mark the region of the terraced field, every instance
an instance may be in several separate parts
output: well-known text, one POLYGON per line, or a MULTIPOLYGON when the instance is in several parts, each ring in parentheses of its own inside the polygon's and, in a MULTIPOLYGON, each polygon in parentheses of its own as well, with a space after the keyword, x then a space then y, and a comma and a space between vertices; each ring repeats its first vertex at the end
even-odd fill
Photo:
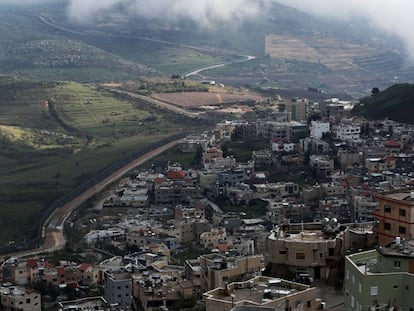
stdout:
POLYGON ((49 206, 56 198, 93 175, 104 167, 144 146, 180 131, 184 128, 189 129, 199 126, 201 121, 191 121, 180 115, 169 114, 147 104, 115 97, 111 94, 97 89, 92 86, 66 82, 47 82, 6 77, 1 77, 0 82, 0 174, 0 225, 2 229, 0 243, 12 240, 20 240, 31 236, 36 225, 36 221, 43 210, 49 206))
POLYGON ((262 100, 261 96, 250 94, 237 94, 218 92, 184 92, 182 93, 161 93, 153 94, 152 97, 178 106, 195 108, 203 106, 216 105, 230 103, 239 103, 252 101, 254 102, 262 100))

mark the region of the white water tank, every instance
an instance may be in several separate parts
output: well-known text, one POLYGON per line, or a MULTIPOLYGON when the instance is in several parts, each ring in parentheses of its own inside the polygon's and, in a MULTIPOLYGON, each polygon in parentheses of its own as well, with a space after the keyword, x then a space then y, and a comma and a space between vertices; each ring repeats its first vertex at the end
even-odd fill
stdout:
POLYGON ((397 236, 395 240, 396 244, 396 245, 400 245, 401 241, 401 237, 397 236))

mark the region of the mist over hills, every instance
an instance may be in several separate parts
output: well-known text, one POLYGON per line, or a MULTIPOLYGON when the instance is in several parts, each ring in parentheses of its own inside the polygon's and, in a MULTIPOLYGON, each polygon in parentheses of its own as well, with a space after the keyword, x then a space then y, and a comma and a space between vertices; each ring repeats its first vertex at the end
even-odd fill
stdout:
POLYGON ((53 80, 72 80, 83 82, 118 81, 132 79, 143 76, 180 74, 210 65, 225 62, 244 55, 252 55, 257 58, 248 62, 205 71, 194 78, 219 80, 227 84, 303 90, 314 88, 334 93, 347 93, 357 97, 367 93, 374 86, 384 88, 398 81, 406 82, 413 79, 412 66, 407 62, 401 38, 373 29, 365 19, 355 19, 350 22, 316 17, 272 1, 254 1, 240 0, 237 10, 234 4, 222 9, 226 14, 220 14, 203 1, 193 4, 186 14, 177 14, 178 7, 172 4, 166 16, 156 13, 170 2, 154 2, 154 12, 150 14, 140 10, 140 1, 125 2, 109 0, 105 7, 92 7, 93 1, 84 1, 90 18, 74 18, 74 6, 81 5, 76 1, 61 1, 57 2, 41 1, 33 5, 16 6, 3 4, 0 10, 0 30, 2 43, 0 47, 0 72, 53 80), (195 16, 187 18, 191 10, 198 10, 195 16))

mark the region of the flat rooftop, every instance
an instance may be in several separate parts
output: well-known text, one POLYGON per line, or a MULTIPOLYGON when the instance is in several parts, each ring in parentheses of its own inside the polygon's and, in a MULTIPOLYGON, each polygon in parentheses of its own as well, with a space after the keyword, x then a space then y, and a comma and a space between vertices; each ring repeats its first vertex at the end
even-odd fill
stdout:
POLYGON ((224 289, 214 290, 212 296, 217 299, 230 302, 249 301, 260 305, 260 304, 264 303, 291 295, 307 289, 309 288, 309 286, 295 283, 276 278, 268 278, 261 277, 242 283, 233 283, 229 285, 230 290, 228 292, 224 289))
POLYGON ((269 239, 278 240, 294 241, 315 242, 323 240, 326 240, 322 231, 320 230, 303 230, 302 232, 296 233, 290 233, 286 232, 282 235, 276 235, 276 232, 272 232, 270 236, 269 235, 269 239))
POLYGON ((392 192, 388 193, 382 193, 383 196, 391 199, 405 201, 410 201, 414 203, 414 195, 411 194, 411 192, 392 192))

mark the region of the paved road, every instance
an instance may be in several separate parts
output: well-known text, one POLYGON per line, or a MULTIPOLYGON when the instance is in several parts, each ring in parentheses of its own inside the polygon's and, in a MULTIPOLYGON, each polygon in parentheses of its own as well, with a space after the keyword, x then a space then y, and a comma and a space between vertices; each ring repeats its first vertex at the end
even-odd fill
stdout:
POLYGON ((199 74, 201 72, 211 69, 222 67, 234 64, 246 62, 256 59, 256 57, 255 56, 245 55, 241 55, 240 58, 236 58, 236 59, 225 62, 218 64, 207 66, 184 74, 183 77, 188 77, 199 74))
MULTIPOLYGON (((123 38, 127 38, 153 42, 165 45, 168 45, 186 48, 199 51, 218 53, 225 55, 231 55, 235 53, 227 51, 220 49, 215 49, 207 48, 185 44, 178 43, 169 41, 142 36, 111 34, 105 34, 105 36, 109 36, 123 38)), ((219 64, 215 64, 200 68, 187 72, 182 75, 184 77, 188 77, 199 74, 199 73, 207 70, 239 63, 247 62, 256 59, 256 56, 246 55, 238 55, 233 59, 219 64)), ((87 36, 92 35, 87 33, 73 30, 62 26, 57 24, 49 19, 42 16, 37 17, 44 23, 52 27, 68 33, 83 36, 87 36)))
MULTIPOLYGON (((7 254, 7 257, 13 256, 11 257, 31 256, 46 252, 51 252, 65 248, 66 241, 63 230, 64 228, 64 223, 74 210, 82 205, 86 200, 90 198, 98 192, 102 191, 106 186, 115 181, 137 166, 141 165, 147 161, 178 144, 182 140, 176 140, 153 150, 141 156, 118 170, 102 181, 96 184, 65 205, 55 211, 46 221, 44 227, 44 242, 38 249, 12 254, 7 254)), ((1 256, 0 261, 3 259, 1 256)))

